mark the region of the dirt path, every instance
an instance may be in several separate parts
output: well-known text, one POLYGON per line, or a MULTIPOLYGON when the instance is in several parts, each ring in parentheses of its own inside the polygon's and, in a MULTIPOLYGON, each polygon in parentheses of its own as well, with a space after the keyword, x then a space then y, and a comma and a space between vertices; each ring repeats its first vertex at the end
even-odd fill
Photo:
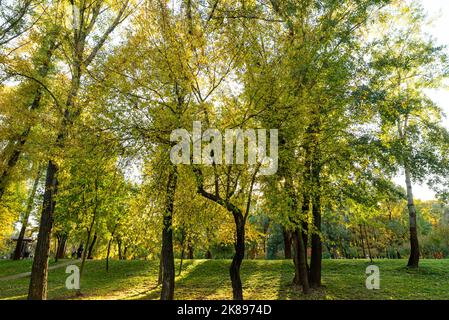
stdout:
MULTIPOLYGON (((4 281, 13 280, 21 278, 29 277, 31 274, 31 272, 24 272, 26 273, 22 273, 14 275, 3 277, 0 278, 0 281, 4 281)), ((66 262, 51 266, 48 269, 49 271, 52 270, 65 267, 66 266, 73 264, 77 264, 80 262, 78 261, 68 261, 66 262)))

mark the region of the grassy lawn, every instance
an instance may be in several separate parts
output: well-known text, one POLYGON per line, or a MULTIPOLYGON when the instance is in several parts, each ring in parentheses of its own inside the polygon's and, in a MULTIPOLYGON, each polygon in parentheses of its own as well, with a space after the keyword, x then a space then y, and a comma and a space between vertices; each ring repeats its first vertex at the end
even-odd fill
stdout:
MULTIPOLYGON (((373 263, 380 268, 381 290, 370 291, 365 288, 365 269, 371 263, 361 260, 323 260, 323 288, 306 297, 301 294, 300 290, 291 286, 294 269, 291 261, 279 261, 245 260, 242 267, 242 277, 245 299, 363 299, 449 299, 449 260, 422 260, 419 270, 407 270, 405 260, 380 260, 373 263)), ((158 269, 158 261, 110 261, 110 272, 105 272, 105 261, 96 260, 87 262, 81 285, 83 295, 80 299, 158 299, 160 289, 156 288, 158 269)), ((228 299, 232 296, 228 270, 230 260, 186 260, 182 272, 177 278, 175 295, 175 299, 228 299)), ((49 271, 49 299, 76 299, 74 292, 65 288, 66 276, 65 267, 49 271)), ((29 277, 12 280, 0 280, 0 299, 25 299, 28 287, 29 277)), ((31 271, 31 261, 10 261, 0 260, 0 278, 24 272, 31 271)))

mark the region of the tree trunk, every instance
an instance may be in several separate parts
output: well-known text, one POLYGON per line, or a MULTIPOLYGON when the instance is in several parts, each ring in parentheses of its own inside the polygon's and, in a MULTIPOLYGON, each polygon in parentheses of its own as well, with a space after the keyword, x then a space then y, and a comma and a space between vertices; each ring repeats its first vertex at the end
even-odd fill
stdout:
POLYGON ((107 252, 106 263, 106 270, 108 273, 109 269, 109 263, 110 251, 111 247, 114 237, 114 235, 118 226, 118 223, 116 223, 111 233, 111 237, 108 242, 107 252))
POLYGON ((362 246, 363 258, 364 259, 366 258, 366 254, 364 242, 364 235, 362 231, 362 227, 363 226, 359 225, 361 241, 362 246))
POLYGON ((55 261, 56 263, 59 259, 63 259, 65 255, 65 252, 67 240, 67 234, 63 234, 58 237, 57 236, 58 242, 58 243, 55 256, 55 261))
POLYGON ((292 246, 292 236, 290 232, 288 232, 284 227, 283 229, 284 247, 284 256, 286 260, 291 259, 292 259, 291 244, 292 246))
POLYGON ((306 193, 303 198, 303 202, 302 209, 303 219, 301 222, 301 226, 302 230, 301 234, 303 241, 305 253, 305 263, 307 271, 307 274, 309 274, 310 266, 309 268, 308 259, 308 231, 309 225, 308 221, 310 204, 309 198, 306 193))
POLYGON ((295 264, 295 285, 302 286, 303 292, 304 294, 308 294, 310 290, 309 284, 307 264, 307 254, 303 239, 302 234, 298 229, 293 232, 293 241, 295 249, 295 258, 294 256, 295 264))
POLYGON ((322 257, 322 245, 320 233, 321 233, 321 201, 319 191, 317 189, 313 196, 312 201, 312 209, 314 230, 311 241, 311 254, 310 273, 309 271, 310 279, 310 286, 313 288, 317 288, 321 286, 321 279, 322 257))
POLYGON ((89 245, 90 241, 93 222, 92 222, 91 226, 88 230, 87 235, 86 246, 84 250, 83 250, 79 276, 80 282, 80 289, 77 290, 77 295, 82 295, 81 290, 81 282, 82 276, 85 266, 85 264, 87 256, 87 249, 89 245))
POLYGON ((29 217, 33 208, 34 199, 36 194, 37 189, 41 176, 42 170, 39 166, 36 177, 27 202, 27 206, 24 215, 22 219, 22 223, 21 230, 18 237, 14 253, 13 260, 17 260, 21 259, 23 246, 23 241, 28 223, 29 217))
POLYGON ((93 249, 95 244, 97 240, 97 233, 95 232, 92 242, 89 247, 88 252, 87 259, 91 260, 92 259, 93 259, 92 253, 93 255, 93 249))
POLYGON ((212 254, 209 248, 206 252, 205 257, 205 259, 212 259, 212 254))
POLYGON ((163 300, 173 300, 174 296, 175 276, 175 272, 173 248, 173 240, 172 223, 174 208, 175 195, 177 184, 177 167, 172 167, 168 178, 165 211, 163 221, 162 244, 162 263, 163 267, 162 278, 162 287, 160 299, 163 300))
POLYGON ((49 256, 51 232, 53 225, 53 217, 55 202, 54 196, 57 192, 58 183, 56 178, 58 170, 58 168, 56 164, 50 160, 47 169, 46 180, 42 211, 38 236, 33 263, 28 295, 28 299, 33 300, 45 300, 47 296, 48 258, 49 256))
POLYGON ((240 269, 245 253, 245 225, 244 218, 242 214, 238 212, 233 212, 234 219, 236 226, 236 231, 235 252, 230 268, 230 275, 233 291, 233 300, 243 300, 243 291, 242 284, 240 276, 240 269))
POLYGON ((122 260, 123 258, 122 252, 122 248, 121 246, 122 242, 120 238, 117 238, 116 242, 117 240, 118 256, 119 260, 122 260))
POLYGON ((127 255, 128 247, 126 244, 123 251, 123 260, 127 260, 127 255))
POLYGON ((182 270, 183 263, 185 251, 184 246, 182 246, 180 261, 179 271, 178 272, 178 277, 181 274, 182 270))
POLYGON ((420 256, 419 248, 419 244, 417 230, 416 208, 415 208, 413 195, 412 188, 411 175, 409 169, 405 168, 406 183, 407 191, 407 196, 409 216, 410 238, 410 243, 411 251, 410 256, 408 262, 408 267, 418 268, 420 256))
MULTIPOLYGON (((92 218, 91 222, 88 228, 87 233, 86 246, 83 252, 79 275, 80 283, 80 288, 77 292, 77 295, 81 295, 81 281, 83 273, 88 252, 87 252, 89 247, 92 248, 92 244, 90 242, 92 230, 93 230, 96 220, 97 211, 99 202, 98 201, 98 176, 97 176, 94 182, 95 196, 95 204, 93 209, 92 218)), ((84 196, 83 198, 83 203, 84 201, 84 196)))
POLYGON ((109 261, 111 245, 113 240, 113 235, 112 235, 110 240, 108 242, 107 252, 106 263, 106 270, 108 273, 109 269, 109 261))
POLYGON ((364 227, 366 243, 367 243, 368 253, 370 261, 371 262, 373 261, 372 257, 370 244, 369 239, 367 232, 365 222, 363 226, 364 227))
MULTIPOLYGON (((308 236, 304 228, 308 227, 307 219, 308 219, 310 205, 309 196, 306 192, 303 195, 303 200, 301 209, 302 221, 298 223, 297 229, 292 233, 294 248, 294 255, 293 259, 295 267, 295 275, 293 282, 295 285, 303 287, 303 293, 308 295, 310 288, 308 276, 309 272, 307 249, 307 244, 308 236)), ((291 209, 292 213, 296 213, 298 204, 296 194, 292 191, 293 187, 289 177, 286 181, 286 186, 293 201, 291 209)))
POLYGON ((194 249, 190 241, 190 239, 187 244, 188 252, 188 259, 193 260, 194 258, 194 249))
POLYGON ((158 281, 157 286, 161 285, 162 284, 163 272, 163 266, 162 253, 161 253, 159 261, 159 268, 158 281))

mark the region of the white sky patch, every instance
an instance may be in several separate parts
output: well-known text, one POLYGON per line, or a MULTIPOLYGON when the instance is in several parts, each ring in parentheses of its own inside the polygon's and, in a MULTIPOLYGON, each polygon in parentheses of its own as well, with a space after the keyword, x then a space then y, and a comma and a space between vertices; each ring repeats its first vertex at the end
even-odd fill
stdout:
POLYGON ((143 169, 144 163, 142 159, 127 159, 121 158, 119 162, 119 167, 121 167, 122 168, 125 179, 133 183, 140 185, 143 181, 143 169))

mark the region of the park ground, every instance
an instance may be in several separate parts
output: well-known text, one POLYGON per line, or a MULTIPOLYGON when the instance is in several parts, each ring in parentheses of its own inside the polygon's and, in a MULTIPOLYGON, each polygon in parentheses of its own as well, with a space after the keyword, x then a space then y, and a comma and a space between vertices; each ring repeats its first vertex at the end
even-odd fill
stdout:
MULTIPOLYGON (((242 278, 244 289, 244 298, 250 300, 266 299, 271 300, 294 300, 298 299, 327 300, 372 300, 449 299, 449 260, 422 260, 419 269, 407 269, 405 260, 379 260, 372 263, 364 260, 323 260, 323 288, 306 297, 290 284, 294 274, 293 262, 285 260, 244 260, 242 268, 242 278), (365 270, 371 263, 380 267, 380 290, 367 290, 365 284, 366 277, 365 270)), ((49 299, 158 299, 160 290, 157 286, 158 261, 145 261, 141 260, 127 261, 110 261, 109 273, 105 269, 105 261, 99 260, 87 261, 85 270, 81 283, 82 296, 77 297, 74 291, 66 289, 65 282, 68 275, 65 271, 68 260, 64 260, 57 263, 51 262, 49 266, 57 266, 49 272, 49 299)), ((176 277, 175 298, 187 300, 220 299, 230 299, 232 295, 231 286, 228 274, 229 260, 185 260, 181 274, 176 277)), ((30 272, 32 260, 15 261, 0 260, 0 299, 25 299, 30 279, 23 273, 30 272)))

